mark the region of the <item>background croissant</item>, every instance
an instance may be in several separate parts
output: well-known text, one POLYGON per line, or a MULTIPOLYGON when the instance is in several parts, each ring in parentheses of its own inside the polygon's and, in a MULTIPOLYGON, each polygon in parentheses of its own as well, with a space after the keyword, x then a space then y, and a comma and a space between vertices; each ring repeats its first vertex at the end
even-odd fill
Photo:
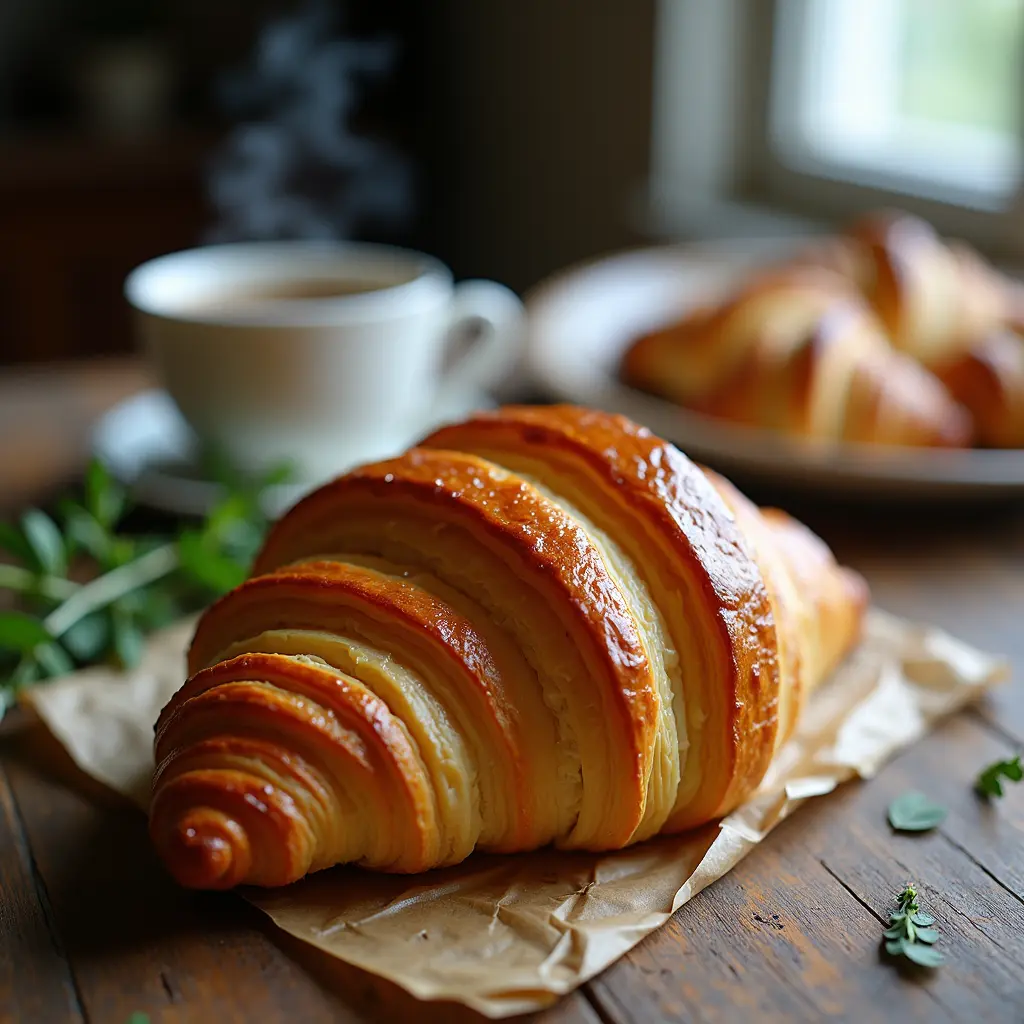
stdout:
POLYGON ((510 407, 442 430, 399 458, 357 469, 304 498, 271 532, 251 580, 215 604, 200 621, 189 656, 190 678, 159 716, 150 829, 157 849, 176 879, 188 886, 279 885, 335 863, 353 862, 379 870, 410 872, 456 863, 475 849, 518 852, 546 845, 602 851, 705 822, 732 809, 757 786, 807 698, 857 638, 868 592, 860 576, 840 567, 816 536, 780 511, 760 511, 724 481, 625 419, 570 407, 510 407))
POLYGON ((971 442, 994 447, 1024 447, 1024 302, 1021 291, 962 243, 945 243, 926 222, 902 213, 877 213, 861 219, 843 235, 811 246, 788 264, 746 280, 716 308, 698 310, 637 340, 623 357, 622 374, 627 383, 716 417, 805 436, 887 444, 959 447, 971 442))
POLYGON ((1011 317, 1004 327, 991 333, 957 357, 950 360, 936 372, 958 402, 971 411, 978 440, 986 446, 1004 448, 1024 448, 1024 322, 1011 317))
POLYGON ((718 307, 697 311, 681 321, 652 332, 636 341, 623 357, 622 370, 626 382, 712 416, 805 437, 886 444, 962 446, 970 439, 971 421, 938 380, 907 355, 893 348, 870 310, 844 280, 813 267, 794 266, 750 278, 718 307))
POLYGON ((967 408, 973 417, 978 443, 994 447, 1024 447, 1024 306, 1019 289, 961 243, 945 243, 925 221, 902 214, 877 214, 855 224, 844 243, 849 252, 847 265, 850 276, 881 318, 894 345, 935 373, 955 398, 967 408))

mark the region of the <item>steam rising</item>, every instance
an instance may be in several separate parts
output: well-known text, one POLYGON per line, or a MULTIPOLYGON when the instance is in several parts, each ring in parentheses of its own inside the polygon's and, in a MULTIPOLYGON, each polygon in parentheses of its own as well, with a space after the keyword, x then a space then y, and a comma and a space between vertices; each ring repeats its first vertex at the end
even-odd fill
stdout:
POLYGON ((345 239, 366 227, 402 228, 413 214, 412 170, 407 158, 388 142, 355 134, 350 124, 367 87, 386 78, 394 67, 397 49, 392 39, 358 40, 340 36, 331 3, 311 0, 298 14, 269 23, 261 34, 250 68, 225 78, 221 91, 222 106, 237 124, 211 162, 207 181, 208 195, 217 217, 209 238, 214 241, 258 239, 345 239))

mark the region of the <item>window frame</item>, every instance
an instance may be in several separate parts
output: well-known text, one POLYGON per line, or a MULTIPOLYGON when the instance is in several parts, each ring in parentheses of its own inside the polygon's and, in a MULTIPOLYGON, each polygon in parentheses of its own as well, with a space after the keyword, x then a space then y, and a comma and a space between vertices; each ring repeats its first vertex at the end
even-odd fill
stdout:
POLYGON ((871 209, 895 206, 928 219, 942 233, 965 239, 994 259, 1009 263, 1024 260, 1024 182, 1004 210, 985 210, 946 189, 928 188, 928 194, 909 194, 893 187, 885 175, 837 176, 827 164, 808 159, 796 164, 781 158, 774 144, 771 114, 774 62, 785 57, 777 36, 784 6, 815 0, 658 0, 651 171, 642 206, 643 226, 657 235, 675 237, 784 237, 820 233, 871 209))

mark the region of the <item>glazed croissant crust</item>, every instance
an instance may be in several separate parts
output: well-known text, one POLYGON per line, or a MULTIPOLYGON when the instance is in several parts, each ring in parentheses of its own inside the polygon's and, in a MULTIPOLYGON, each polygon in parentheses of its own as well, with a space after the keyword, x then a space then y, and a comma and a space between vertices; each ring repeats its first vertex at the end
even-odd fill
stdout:
POLYGON ((158 852, 179 882, 198 888, 285 884, 323 867, 349 862, 384 871, 414 872, 459 862, 476 849, 511 853, 553 844, 570 849, 605 850, 698 825, 728 812, 755 789, 810 694, 856 641, 868 597, 863 580, 837 564, 820 540, 782 512, 759 510, 724 480, 697 467, 676 449, 623 418, 570 407, 508 407, 441 430, 401 457, 355 470, 306 497, 272 529, 251 579, 205 612, 189 653, 189 678, 158 718, 150 831, 158 852))

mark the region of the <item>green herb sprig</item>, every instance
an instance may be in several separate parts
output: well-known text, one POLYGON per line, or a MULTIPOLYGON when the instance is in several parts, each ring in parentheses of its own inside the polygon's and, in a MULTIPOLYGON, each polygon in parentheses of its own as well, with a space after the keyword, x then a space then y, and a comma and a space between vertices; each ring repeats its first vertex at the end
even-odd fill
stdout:
POLYGON ((1016 783, 1024 780, 1024 767, 1021 760, 1021 755, 1019 754, 1012 758, 1005 760, 999 760, 989 765, 980 772, 975 782, 975 790, 980 796, 988 798, 996 798, 1004 796, 1004 784, 1002 780, 1016 783))
POLYGON ((13 593, 13 607, 0 612, 0 718, 16 700, 19 691, 41 679, 62 675, 88 664, 109 660, 126 668, 135 665, 141 655, 146 634, 199 607, 243 581, 268 525, 260 500, 266 488, 284 482, 290 473, 283 467, 252 482, 219 462, 217 478, 224 495, 200 525, 183 529, 170 536, 136 535, 120 529, 130 507, 126 492, 101 463, 95 460, 88 469, 81 495, 59 502, 54 517, 39 508, 26 511, 17 524, 0 523, 0 547, 15 563, 0 565, 0 590, 13 593))
POLYGON ((891 956, 903 956, 921 966, 933 968, 942 964, 944 960, 943 954, 932 946, 940 937, 939 931, 933 927, 935 920, 931 915, 921 912, 918 903, 918 893, 915 885, 909 884, 897 896, 897 909, 889 915, 890 926, 884 934, 886 952, 891 956))

